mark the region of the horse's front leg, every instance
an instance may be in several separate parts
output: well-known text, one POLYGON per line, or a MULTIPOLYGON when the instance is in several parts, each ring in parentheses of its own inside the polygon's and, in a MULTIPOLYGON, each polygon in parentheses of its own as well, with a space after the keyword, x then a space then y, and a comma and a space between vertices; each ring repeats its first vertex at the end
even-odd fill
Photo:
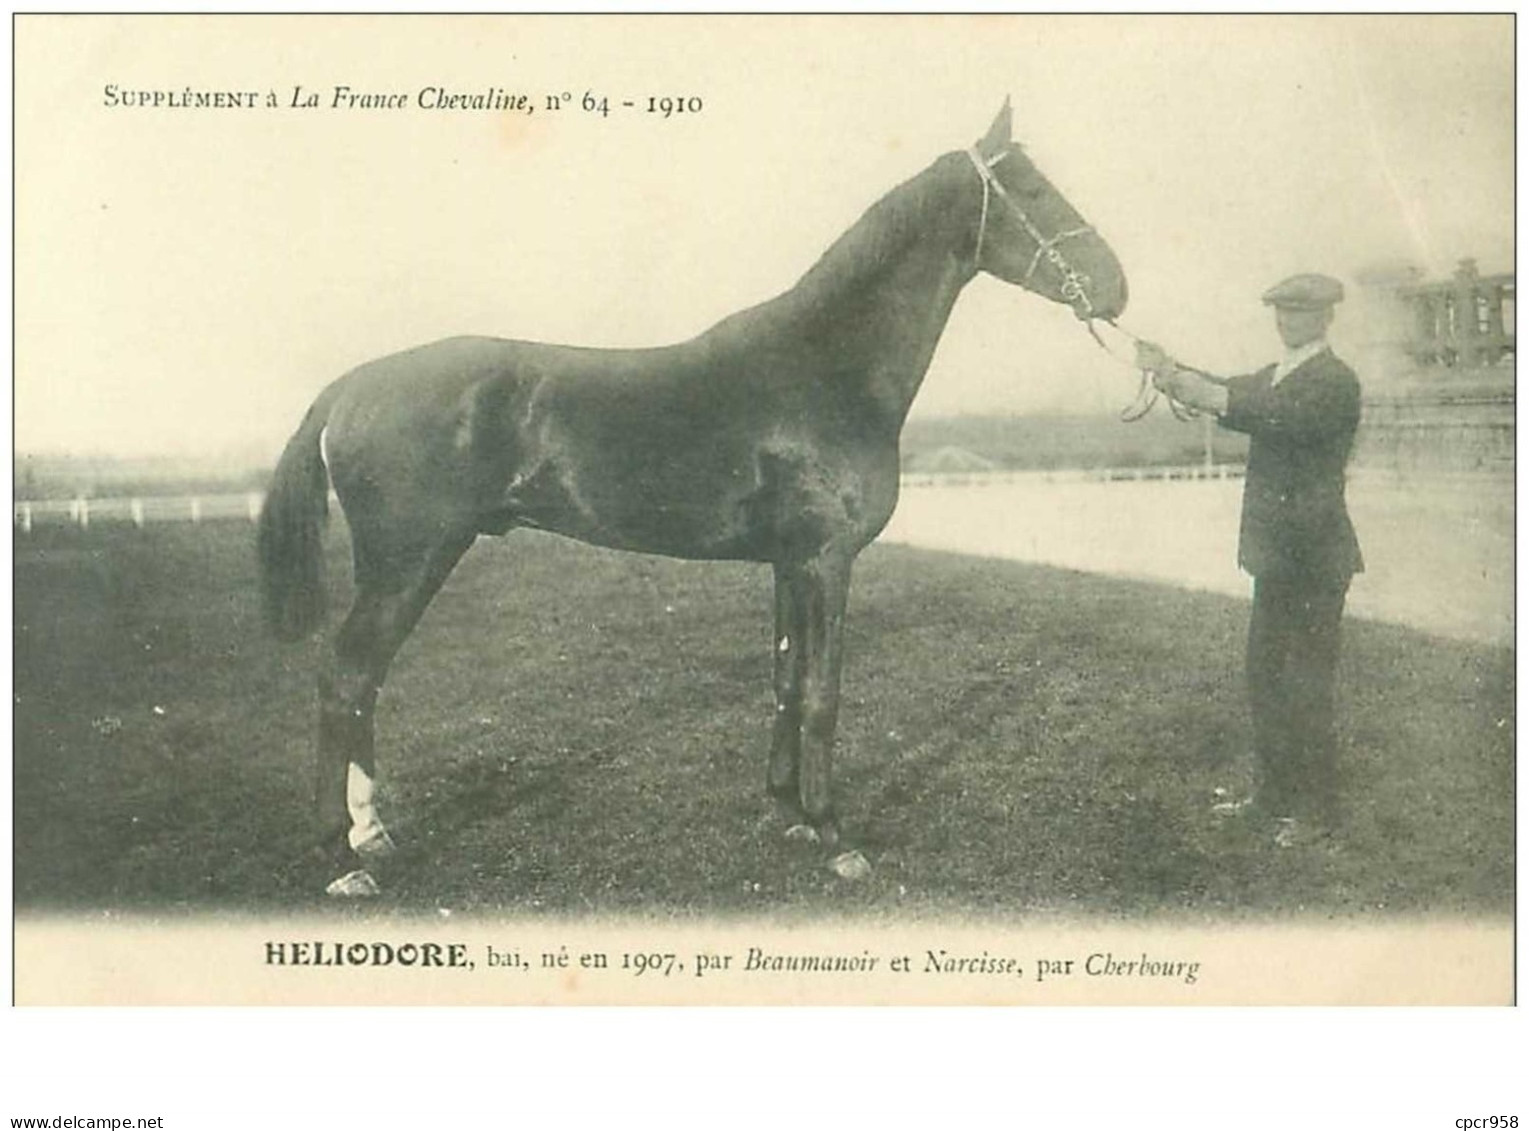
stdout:
POLYGON ((799 767, 799 794, 805 820, 817 831, 820 841, 830 850, 838 848, 840 836, 833 794, 833 754, 838 713, 844 642, 844 630, 852 557, 846 554, 828 553, 806 563, 800 572, 805 620, 801 633, 803 649, 801 676, 801 751, 799 767))
POLYGON ((767 782, 769 793, 794 814, 799 816, 802 709, 802 676, 805 647, 806 608, 803 584, 798 567, 777 563, 774 569, 775 581, 773 655, 773 681, 775 708, 767 782))

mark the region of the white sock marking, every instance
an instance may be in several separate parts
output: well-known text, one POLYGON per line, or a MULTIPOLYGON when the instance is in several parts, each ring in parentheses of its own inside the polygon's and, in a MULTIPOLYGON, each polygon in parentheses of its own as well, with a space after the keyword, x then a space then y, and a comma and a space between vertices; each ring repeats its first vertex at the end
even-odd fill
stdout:
POLYGON ((347 786, 347 806, 351 819, 351 826, 348 836, 350 846, 354 850, 378 837, 387 837, 386 831, 376 814, 374 804, 375 789, 373 779, 359 766, 353 762, 348 765, 347 786))

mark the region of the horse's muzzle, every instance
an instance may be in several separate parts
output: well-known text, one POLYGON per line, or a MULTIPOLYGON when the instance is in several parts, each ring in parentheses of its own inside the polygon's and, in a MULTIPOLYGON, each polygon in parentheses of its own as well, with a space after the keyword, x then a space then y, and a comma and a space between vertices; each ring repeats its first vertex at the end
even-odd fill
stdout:
POLYGON ((1082 321, 1094 320, 1113 321, 1119 318, 1126 308, 1128 296, 1128 288, 1123 274, 1113 279, 1090 285, 1084 295, 1073 301, 1072 305, 1075 314, 1082 321))

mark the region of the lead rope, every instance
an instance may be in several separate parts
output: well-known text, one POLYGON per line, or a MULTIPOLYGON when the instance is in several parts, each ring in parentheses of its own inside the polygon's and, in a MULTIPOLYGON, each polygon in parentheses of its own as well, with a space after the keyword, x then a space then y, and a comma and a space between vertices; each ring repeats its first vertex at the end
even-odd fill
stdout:
MULTIPOLYGON (((1139 370, 1140 379, 1135 398, 1119 413, 1119 419, 1126 423, 1133 423, 1145 417, 1161 398, 1166 400, 1174 417, 1181 422, 1190 422, 1204 415, 1201 410, 1160 392, 1153 383, 1150 370, 1125 361, 1102 338, 1095 325, 1096 320, 1090 319, 1086 323, 1089 334, 1103 351, 1113 359, 1139 370)), ((1120 326, 1112 319, 1103 319, 1108 325, 1131 340, 1132 344, 1139 346, 1144 340, 1120 326)), ((1211 375, 1199 369, 1181 365, 1177 367, 1207 378, 1211 375)))

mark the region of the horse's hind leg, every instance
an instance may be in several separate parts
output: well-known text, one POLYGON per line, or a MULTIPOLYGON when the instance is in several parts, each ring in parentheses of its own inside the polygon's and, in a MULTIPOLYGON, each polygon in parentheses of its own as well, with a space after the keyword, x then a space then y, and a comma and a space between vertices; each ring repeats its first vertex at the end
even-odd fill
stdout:
POLYGON ((386 853, 393 845, 375 810, 374 711, 377 697, 393 658, 452 569, 475 539, 472 532, 454 533, 406 546, 386 545, 384 540, 354 525, 357 596, 334 641, 329 661, 319 680, 320 715, 316 798, 321 831, 335 853, 339 877, 328 887, 332 895, 370 894, 375 891, 374 881, 360 866, 366 857, 386 853))

